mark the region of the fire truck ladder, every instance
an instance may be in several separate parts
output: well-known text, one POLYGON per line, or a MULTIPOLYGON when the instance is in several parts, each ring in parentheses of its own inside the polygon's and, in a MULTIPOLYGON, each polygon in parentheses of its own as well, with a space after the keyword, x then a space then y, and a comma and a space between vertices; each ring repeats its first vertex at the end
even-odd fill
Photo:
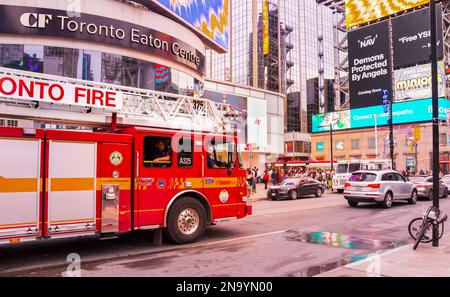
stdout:
MULTIPOLYGON (((232 120, 242 120, 242 114, 230 105, 216 102, 207 99, 143 89, 127 87, 45 74, 23 71, 0 67, 0 75, 28 79, 57 83, 74 84, 78 86, 94 88, 122 93, 123 101, 122 109, 116 111, 118 120, 118 124, 177 129, 220 132, 231 129, 232 120)), ((57 104, 17 99, 0 95, 0 116, 8 118, 15 118, 32 119, 38 122, 76 124, 90 126, 104 126, 111 123, 112 111, 108 109, 57 104)))

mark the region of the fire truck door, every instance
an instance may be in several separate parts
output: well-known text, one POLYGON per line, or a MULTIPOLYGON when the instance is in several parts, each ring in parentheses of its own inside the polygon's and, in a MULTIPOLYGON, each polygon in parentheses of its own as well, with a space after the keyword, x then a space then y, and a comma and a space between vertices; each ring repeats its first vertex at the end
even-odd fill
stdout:
POLYGON ((92 142, 50 140, 48 140, 48 200, 47 204, 48 208, 47 229, 50 236, 74 232, 78 234, 82 232, 94 233, 96 226, 96 192, 97 144, 92 142))
POLYGON ((176 162, 172 148, 172 137, 168 136, 153 135, 148 133, 138 134, 136 141, 136 164, 137 168, 136 175, 136 190, 134 206, 135 218, 135 226, 138 229, 149 229, 163 224, 165 208, 172 193, 170 193, 170 179, 178 174, 175 170, 176 162))
POLYGON ((97 184, 97 192, 100 196, 101 205, 98 206, 101 210, 101 233, 113 233, 130 231, 131 225, 131 195, 130 191, 131 187, 131 145, 127 144, 103 143, 101 146, 99 155, 100 161, 100 172, 97 184))
POLYGON ((41 147, 41 141, 37 139, 26 139, 0 138, 0 239, 7 238, 25 236, 37 236, 39 231, 39 216, 41 204, 40 194, 41 190, 40 175, 41 147))
POLYGON ((237 206, 239 194, 238 179, 239 181, 238 170, 229 168, 229 164, 235 162, 237 155, 236 157, 233 141, 225 141, 219 138, 206 140, 207 150, 205 153, 205 175, 204 190, 211 203, 213 212, 213 218, 220 218, 237 217, 237 206))

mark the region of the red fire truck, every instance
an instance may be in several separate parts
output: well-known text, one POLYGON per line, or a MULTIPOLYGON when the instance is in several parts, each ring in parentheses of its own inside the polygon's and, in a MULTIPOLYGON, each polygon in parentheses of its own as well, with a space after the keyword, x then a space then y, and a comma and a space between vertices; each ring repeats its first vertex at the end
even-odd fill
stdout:
POLYGON ((89 132, 58 130, 14 128, 0 128, 0 243, 15 243, 24 241, 93 235, 108 236, 136 230, 163 229, 175 243, 182 244, 193 242, 201 237, 206 227, 222 219, 241 218, 252 213, 252 206, 247 203, 245 175, 237 148, 237 136, 161 129, 131 127, 109 132, 89 132))

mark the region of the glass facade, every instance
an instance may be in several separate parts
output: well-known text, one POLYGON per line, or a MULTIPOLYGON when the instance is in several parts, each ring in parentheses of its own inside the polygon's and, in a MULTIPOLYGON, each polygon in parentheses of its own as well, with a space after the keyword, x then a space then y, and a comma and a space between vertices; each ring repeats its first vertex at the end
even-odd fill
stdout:
POLYGON ((10 68, 72 78, 151 90, 193 96, 202 84, 193 77, 179 70, 159 64, 124 56, 88 50, 47 46, 25 45, 0 44, 0 66, 10 68))
POLYGON ((232 28, 230 52, 222 55, 211 52, 207 52, 208 64, 207 76, 213 79, 233 81, 233 83, 252 86, 279 91, 286 94, 286 132, 310 133, 311 129, 311 121, 312 113, 316 113, 320 110, 334 111, 334 49, 333 11, 325 6, 317 4, 316 0, 285 0, 281 1, 269 0, 269 29, 271 40, 276 40, 278 44, 277 53, 279 57, 276 62, 280 71, 280 88, 276 89, 266 82, 273 81, 273 72, 268 67, 264 68, 267 58, 262 55, 262 45, 260 35, 263 0, 257 0, 255 8, 252 0, 232 0, 232 28), (258 30, 257 49, 253 50, 253 26, 258 30), (259 78, 254 84, 253 77, 253 68, 254 63, 259 78), (274 24, 273 20, 278 20, 278 24, 274 24), (254 20, 252 14, 258 16, 254 20), (316 83, 307 83, 314 80, 316 83))

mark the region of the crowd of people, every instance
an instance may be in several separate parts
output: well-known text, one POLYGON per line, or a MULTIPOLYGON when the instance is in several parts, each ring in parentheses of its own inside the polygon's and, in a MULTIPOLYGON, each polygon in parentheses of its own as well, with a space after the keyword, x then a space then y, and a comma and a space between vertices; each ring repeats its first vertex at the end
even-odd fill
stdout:
POLYGON ((266 190, 269 185, 277 185, 281 183, 288 178, 297 177, 307 177, 315 179, 320 182, 324 184, 326 188, 331 188, 332 184, 332 179, 335 173, 334 170, 314 168, 295 167, 291 167, 286 169, 278 167, 269 168, 263 171, 256 167, 252 168, 247 168, 247 181, 250 194, 251 192, 256 193, 256 183, 263 183, 266 190))

